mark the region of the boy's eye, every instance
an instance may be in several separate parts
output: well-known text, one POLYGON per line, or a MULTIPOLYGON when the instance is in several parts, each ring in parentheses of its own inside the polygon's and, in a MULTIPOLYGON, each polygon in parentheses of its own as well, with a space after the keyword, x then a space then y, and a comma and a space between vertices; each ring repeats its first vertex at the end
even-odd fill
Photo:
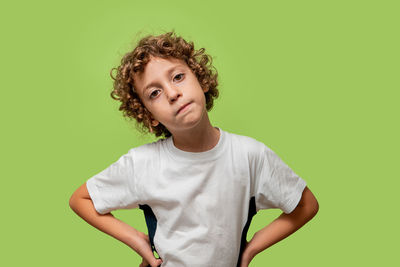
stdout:
POLYGON ((181 80, 182 79, 184 74, 182 73, 178 74, 174 77, 174 79, 178 78, 176 79, 181 80))
POLYGON ((150 98, 153 98, 158 95, 153 93, 155 93, 156 92, 161 90, 154 90, 152 93, 151 91, 150 98))

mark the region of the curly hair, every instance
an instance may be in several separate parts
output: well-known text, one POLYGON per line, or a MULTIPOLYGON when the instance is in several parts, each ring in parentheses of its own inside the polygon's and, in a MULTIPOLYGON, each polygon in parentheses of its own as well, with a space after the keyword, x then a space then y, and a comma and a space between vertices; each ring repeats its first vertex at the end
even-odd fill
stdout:
POLYGON ((134 85, 134 77, 136 74, 143 73, 146 65, 150 61, 151 57, 170 58, 182 59, 194 73, 203 89, 208 88, 208 92, 205 92, 206 106, 206 110, 209 111, 213 108, 214 100, 218 97, 219 93, 217 87, 218 83, 217 79, 218 73, 213 65, 211 56, 205 53, 205 49, 201 48, 195 51, 193 42, 187 42, 172 31, 157 36, 149 35, 141 39, 134 50, 125 54, 121 60, 120 65, 116 68, 112 68, 110 74, 113 81, 113 89, 110 95, 113 99, 121 102, 119 110, 123 112, 123 116, 131 119, 135 119, 139 130, 143 133, 153 133, 156 137, 161 136, 168 137, 172 135, 164 125, 160 123, 156 126, 151 125, 152 118, 150 113, 144 105, 136 91, 134 85), (112 74, 115 69, 117 72, 115 78, 112 74))

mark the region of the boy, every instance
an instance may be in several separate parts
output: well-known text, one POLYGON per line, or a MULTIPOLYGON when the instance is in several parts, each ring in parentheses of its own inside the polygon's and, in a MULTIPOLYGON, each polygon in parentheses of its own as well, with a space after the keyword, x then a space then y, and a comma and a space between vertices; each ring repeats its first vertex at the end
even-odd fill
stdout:
POLYGON ((126 117, 135 118, 142 128, 164 138, 152 143, 133 148, 106 169, 91 178, 74 192, 70 199, 70 207, 89 224, 123 242, 144 258, 140 266, 157 266, 170 267, 191 266, 246 267, 257 254, 294 232, 312 218, 318 212, 318 203, 303 179, 298 176, 270 149, 262 143, 252 138, 227 132, 211 125, 207 112, 212 108, 214 98, 218 97, 217 74, 212 71, 211 57, 204 53, 204 49, 194 50, 194 45, 171 32, 158 36, 149 36, 142 39, 134 50, 123 57, 114 81, 114 89, 110 96, 122 102, 120 108, 126 117), (258 210, 278 207, 284 212, 278 218, 255 234, 250 242, 246 242, 246 234, 252 218, 258 210), (114 217, 110 212, 117 209, 130 209, 138 207, 144 211, 149 235, 140 232, 114 217), (157 251, 160 258, 156 259, 152 251, 157 251))

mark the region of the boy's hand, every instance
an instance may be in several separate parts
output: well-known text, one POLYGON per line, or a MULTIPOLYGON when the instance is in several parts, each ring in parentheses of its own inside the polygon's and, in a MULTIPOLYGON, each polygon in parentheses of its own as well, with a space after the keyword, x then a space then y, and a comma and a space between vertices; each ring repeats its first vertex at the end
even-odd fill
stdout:
POLYGON ((249 251, 248 246, 249 242, 247 241, 246 240, 246 245, 241 258, 240 267, 248 267, 248 266, 250 263, 252 259, 253 258, 249 255, 249 251))
POLYGON ((161 259, 157 259, 157 261, 156 265, 152 265, 147 262, 143 257, 142 259, 142 263, 138 266, 141 267, 146 267, 150 266, 152 267, 156 267, 160 266, 162 262, 161 259))
POLYGON ((139 231, 137 231, 137 235, 135 235, 134 240, 135 247, 134 249, 141 257, 142 255, 142 263, 138 266, 141 267, 148 267, 149 265, 152 267, 157 267, 162 263, 162 259, 156 259, 153 253, 148 235, 145 234, 139 231))

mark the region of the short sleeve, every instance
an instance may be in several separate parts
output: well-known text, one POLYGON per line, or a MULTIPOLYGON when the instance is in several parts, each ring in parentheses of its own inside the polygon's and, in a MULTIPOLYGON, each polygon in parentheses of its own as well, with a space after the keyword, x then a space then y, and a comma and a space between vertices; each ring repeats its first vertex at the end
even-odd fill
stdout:
POLYGON ((263 150, 258 160, 259 164, 255 179, 255 194, 256 210, 278 208, 287 214, 292 212, 296 207, 301 199, 303 190, 306 186, 306 182, 300 177, 273 151, 267 146, 263 145, 263 150))
POLYGON ((132 148, 128 153, 120 157, 119 159, 104 170, 87 180, 86 185, 90 196, 97 212, 101 214, 105 214, 118 209, 133 209, 138 207, 138 201, 139 201, 134 172, 134 152, 132 148))

